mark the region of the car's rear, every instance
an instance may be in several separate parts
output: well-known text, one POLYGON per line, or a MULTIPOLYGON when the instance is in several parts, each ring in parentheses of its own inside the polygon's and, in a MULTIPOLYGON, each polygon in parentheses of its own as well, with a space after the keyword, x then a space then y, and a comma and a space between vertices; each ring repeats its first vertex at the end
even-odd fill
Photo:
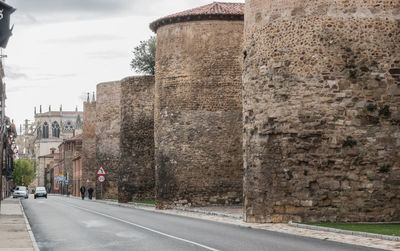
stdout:
POLYGON ((36 187, 35 191, 34 196, 35 199, 39 197, 45 197, 47 200, 47 193, 45 187, 36 187))
POLYGON ((13 194, 13 198, 22 198, 20 197, 28 199, 28 195, 29 196, 27 188, 23 186, 17 186, 14 191, 13 194))

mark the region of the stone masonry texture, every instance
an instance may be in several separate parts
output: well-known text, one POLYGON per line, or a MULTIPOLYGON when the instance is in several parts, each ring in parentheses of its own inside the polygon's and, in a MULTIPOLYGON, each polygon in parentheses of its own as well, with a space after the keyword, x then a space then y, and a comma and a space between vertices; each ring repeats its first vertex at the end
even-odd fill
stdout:
MULTIPOLYGON (((103 198, 118 198, 118 182, 119 176, 118 171, 120 155, 120 137, 121 115, 120 99, 121 95, 120 83, 118 80, 113 82, 108 82, 97 84, 96 117, 96 159, 97 169, 101 164, 107 173, 106 180, 103 184, 103 198)), ((100 198, 100 185, 101 184, 97 183, 96 197, 100 198)))
POLYGON ((96 179, 96 172, 98 168, 96 162, 96 101, 92 100, 91 102, 84 102, 83 130, 82 135, 82 180, 84 185, 88 185, 95 189, 96 179), (85 184, 87 180, 89 180, 89 184, 85 184))
POLYGON ((140 77, 128 77, 121 80, 121 122, 120 143, 121 159, 119 163, 119 186, 118 201, 125 203, 134 200, 154 200, 155 180, 154 151, 154 76, 142 76, 140 77))
POLYGON ((204 20, 197 21, 174 23, 162 26, 157 31, 156 73, 154 113, 156 182, 156 208, 166 208, 174 206, 190 206, 228 204, 242 204, 243 190, 242 117, 241 81, 242 57, 243 21, 204 20))
POLYGON ((245 180, 244 184, 245 206, 245 220, 249 222, 326 221, 400 221, 400 31, 400 1, 382 0, 246 0, 243 90, 244 155, 245 180))

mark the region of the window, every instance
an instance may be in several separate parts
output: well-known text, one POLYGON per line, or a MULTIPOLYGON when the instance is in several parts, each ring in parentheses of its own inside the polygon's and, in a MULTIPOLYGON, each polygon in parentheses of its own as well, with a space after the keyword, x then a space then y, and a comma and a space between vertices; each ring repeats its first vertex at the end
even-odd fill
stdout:
POLYGON ((52 136, 58 138, 60 137, 60 127, 58 123, 59 122, 54 121, 52 125, 52 136))
POLYGON ((43 125, 43 138, 49 138, 49 126, 47 122, 46 121, 43 125))
POLYGON ((67 121, 64 125, 64 131, 73 131, 74 127, 72 122, 71 121, 67 121))

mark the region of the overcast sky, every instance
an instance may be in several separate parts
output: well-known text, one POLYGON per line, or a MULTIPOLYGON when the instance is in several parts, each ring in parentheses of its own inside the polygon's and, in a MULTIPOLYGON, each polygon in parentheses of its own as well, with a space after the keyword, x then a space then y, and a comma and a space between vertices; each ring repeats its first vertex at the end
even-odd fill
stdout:
MULTIPOLYGON (((3 61, 5 68, 7 90, 6 115, 14 119, 19 131, 19 125, 26 119, 33 120, 34 107, 42 105, 44 113, 51 104, 52 110, 58 110, 62 103, 64 110, 74 110, 77 105, 80 111, 86 93, 95 91, 96 84, 107 81, 118 80, 131 75, 137 75, 129 66, 133 48, 138 45, 141 40, 146 40, 153 34, 149 28, 149 23, 161 17, 188 9, 211 3, 213 1, 201 0, 53 0, 7 0, 6 2, 18 10, 11 15, 11 23, 15 25, 12 36, 9 41, 8 46, 2 53, 8 56, 3 61)), ((231 2, 244 2, 244 0, 231 0, 231 2)))

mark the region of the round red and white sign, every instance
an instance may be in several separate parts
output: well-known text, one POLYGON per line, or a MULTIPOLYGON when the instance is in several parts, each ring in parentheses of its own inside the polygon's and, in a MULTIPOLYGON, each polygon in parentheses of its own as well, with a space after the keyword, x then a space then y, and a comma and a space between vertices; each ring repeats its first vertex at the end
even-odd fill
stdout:
POLYGON ((103 183, 106 179, 104 175, 99 175, 97 179, 100 183, 103 183))

